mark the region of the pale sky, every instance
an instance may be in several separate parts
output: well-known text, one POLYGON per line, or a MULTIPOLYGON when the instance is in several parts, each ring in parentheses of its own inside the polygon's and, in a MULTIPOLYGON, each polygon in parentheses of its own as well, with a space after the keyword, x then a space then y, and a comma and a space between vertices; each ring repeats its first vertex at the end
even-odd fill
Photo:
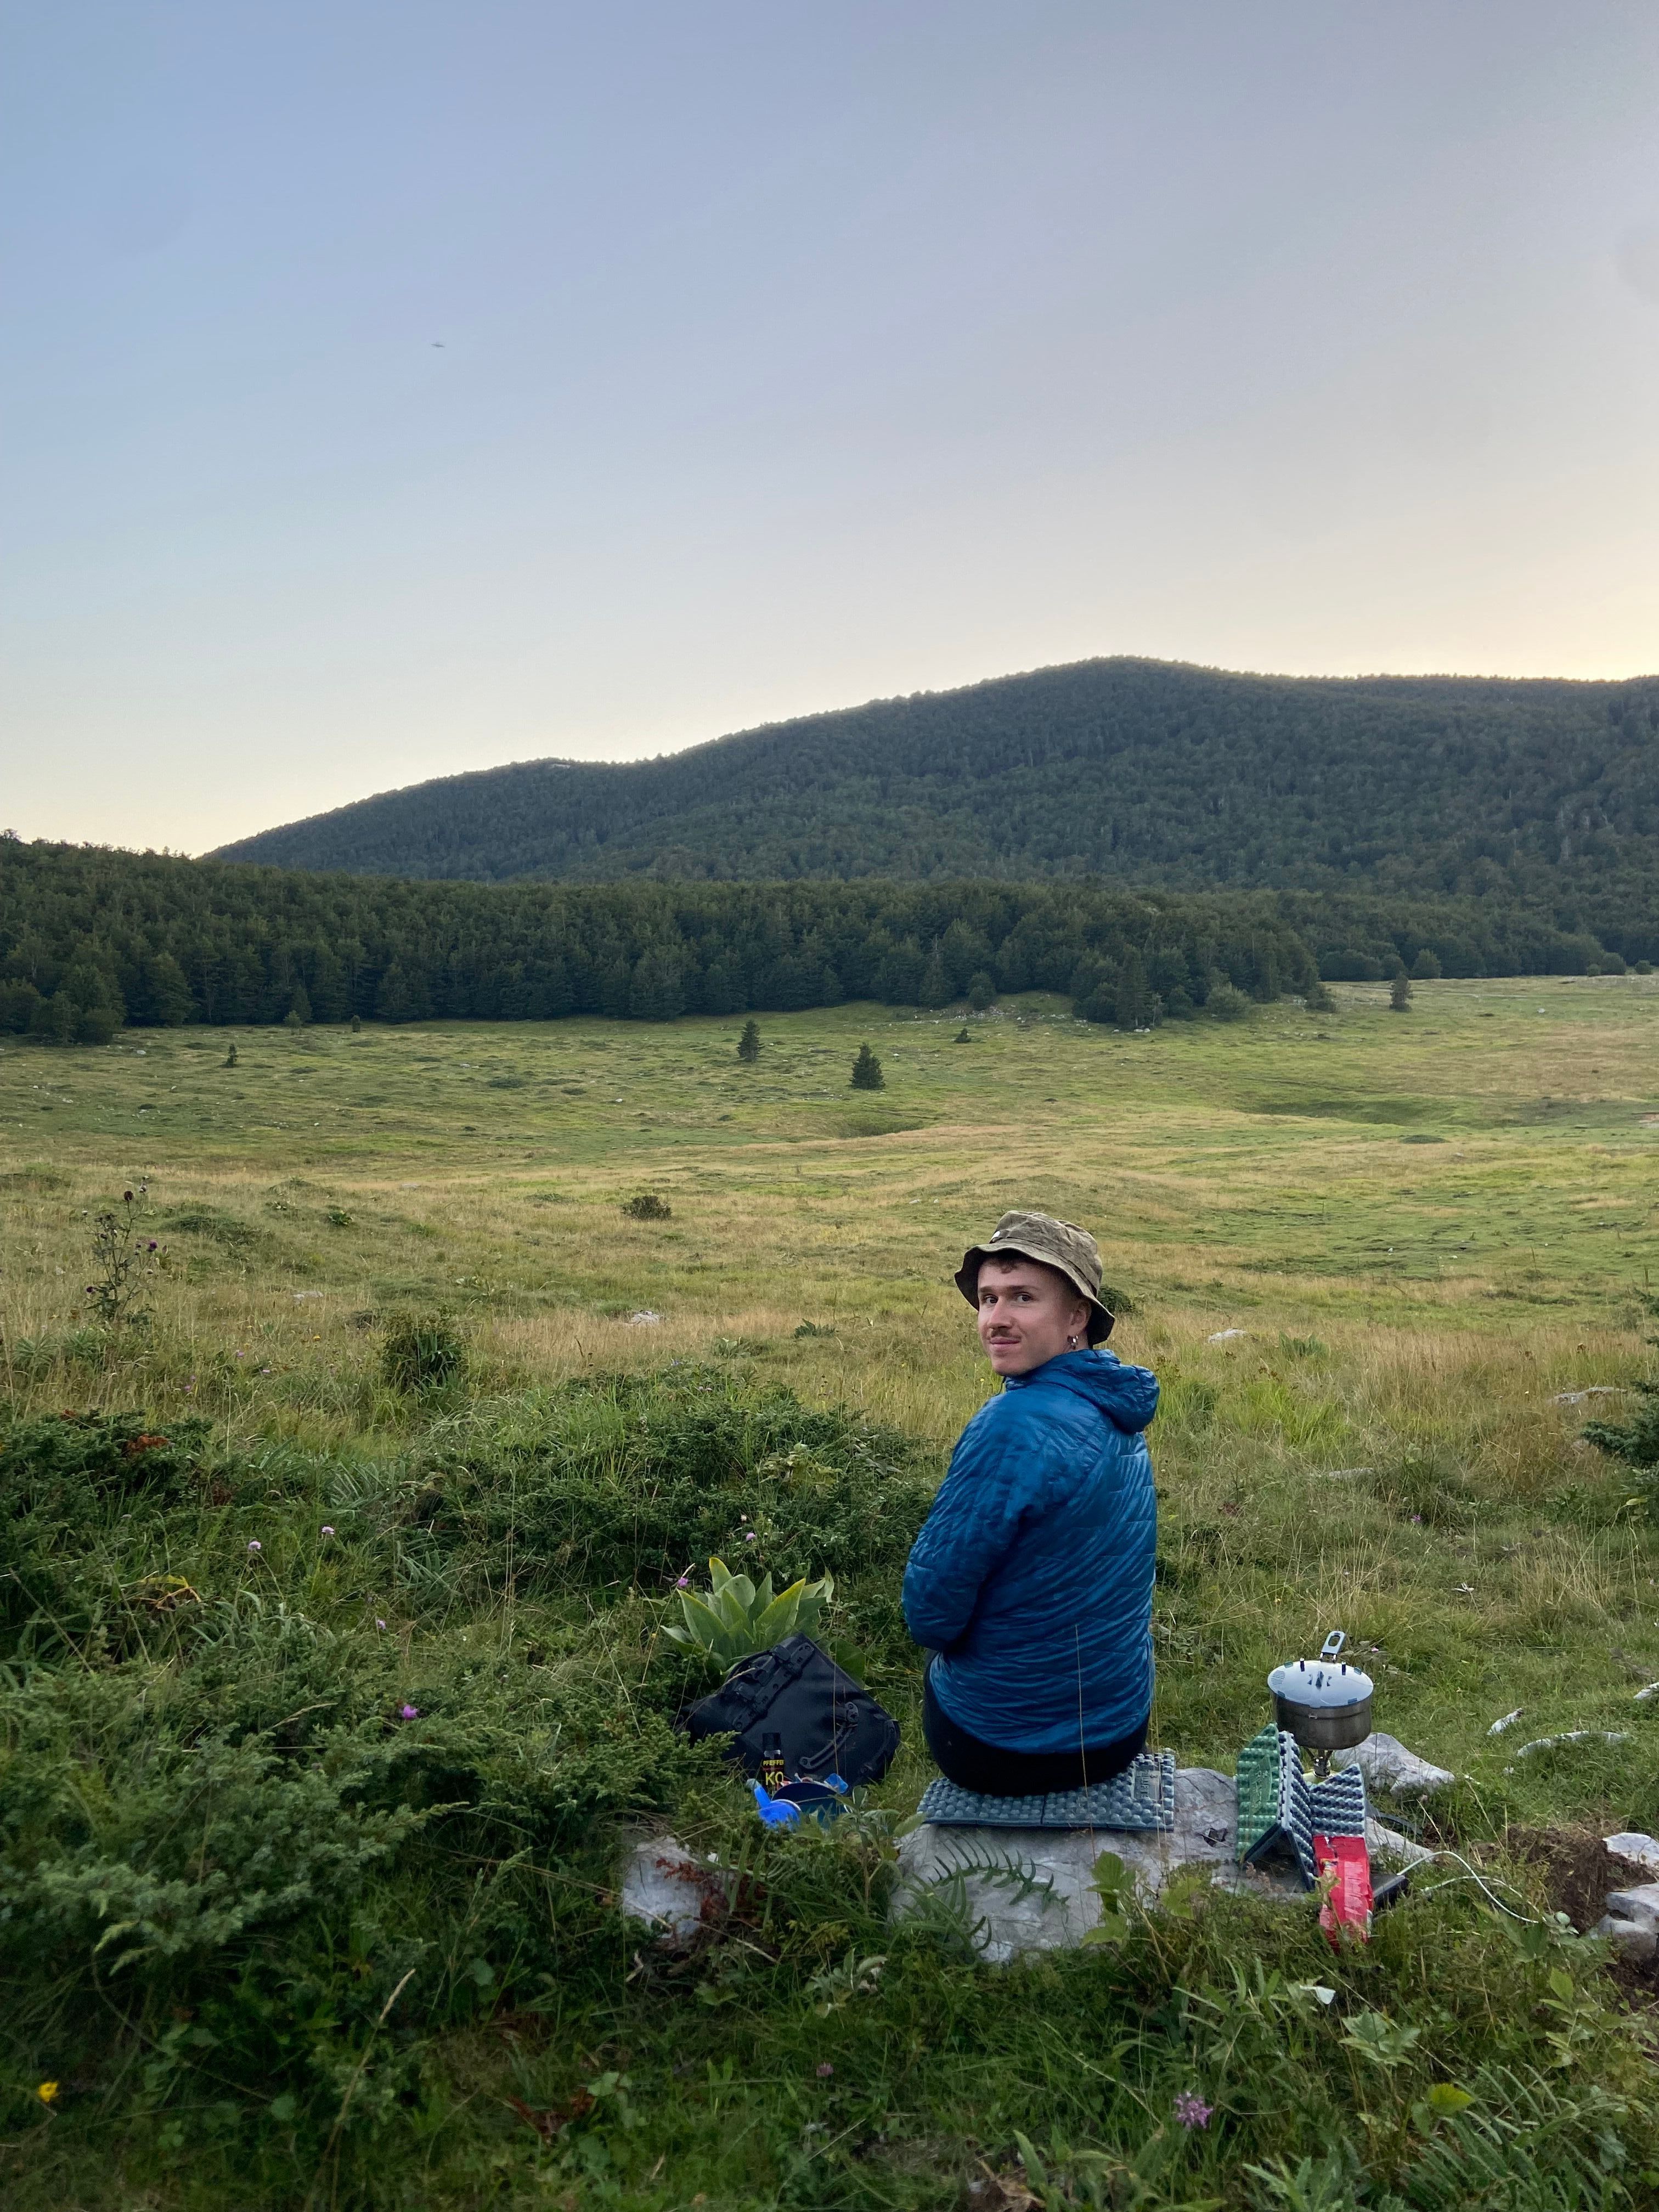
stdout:
POLYGON ((539 756, 630 758, 796 714, 1107 653, 1263 670, 1622 675, 1659 669, 1659 9, 1651 0, 0 0, 0 822, 26 835, 196 849, 426 776, 539 756))

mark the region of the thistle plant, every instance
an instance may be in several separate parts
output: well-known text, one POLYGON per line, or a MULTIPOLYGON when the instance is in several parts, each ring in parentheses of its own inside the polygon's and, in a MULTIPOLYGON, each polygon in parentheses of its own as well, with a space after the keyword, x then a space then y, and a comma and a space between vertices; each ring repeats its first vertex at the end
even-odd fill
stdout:
POLYGON ((834 1577, 828 1573, 813 1583, 802 1577, 775 1595, 769 1572, 757 1587, 746 1575, 733 1575, 719 1558, 710 1557, 711 1585, 707 1596, 687 1589, 678 1593, 684 1624, 666 1624, 663 1632, 669 1640, 704 1655, 724 1672, 739 1660, 769 1649, 795 1632, 814 1635, 834 1592, 834 1577))
POLYGON ((125 1191, 121 1213, 108 1209, 97 1215, 91 1252, 97 1275, 84 1289, 88 1304, 100 1322, 110 1328, 144 1327, 152 1316, 143 1301, 161 1261, 157 1240, 148 1236, 149 1206, 147 1186, 125 1191))

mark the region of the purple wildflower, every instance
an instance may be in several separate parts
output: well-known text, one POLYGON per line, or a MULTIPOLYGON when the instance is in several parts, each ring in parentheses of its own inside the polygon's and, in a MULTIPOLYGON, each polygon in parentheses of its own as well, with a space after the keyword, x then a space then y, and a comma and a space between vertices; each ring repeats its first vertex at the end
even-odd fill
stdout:
POLYGON ((333 1527, 328 1524, 324 1524, 319 1532, 321 1536, 325 1538, 331 1538, 335 1535, 336 1532, 333 1527))
POLYGON ((400 1709, 400 1717, 406 1721, 414 1720, 420 1717, 419 1709, 410 1704, 406 1703, 400 1709))
POLYGON ((1424 1516, 1419 1513, 1412 1516, 1411 1520, 1413 1524, 1421 1525, 1424 1516))
POLYGON ((819 2063, 816 2070, 819 2079, 828 2079, 833 2075, 835 2069, 831 2063, 825 2061, 819 2063))
POLYGON ((755 1543, 757 1540, 757 1533, 751 1530, 745 1534, 745 1541, 749 1543, 755 1543))
POLYGON ((376 1617, 375 1625, 378 1630, 385 1631, 387 1624, 385 1620, 376 1617))
POLYGON ((156 1240, 149 1240, 146 1248, 149 1252, 155 1252, 158 1248, 156 1240))
POLYGON ((677 1580, 676 1588, 679 1589, 684 1589, 690 1587, 690 1576, 682 1576, 677 1580))
POLYGON ((1175 2099, 1174 2113, 1178 2124, 1185 2130, 1206 2127, 1214 2108, 1207 2104, 1194 2092, 1183 2092, 1175 2099))
POLYGON ((257 1554, 262 1552, 262 1545, 259 1540, 255 1539, 249 1541, 247 1547, 247 1550, 250 1554, 257 1554))

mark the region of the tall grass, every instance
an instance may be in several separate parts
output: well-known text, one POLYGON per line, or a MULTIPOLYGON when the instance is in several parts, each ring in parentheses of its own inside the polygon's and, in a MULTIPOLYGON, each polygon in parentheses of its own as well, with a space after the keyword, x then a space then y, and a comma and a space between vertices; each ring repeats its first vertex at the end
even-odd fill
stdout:
POLYGON ((1633 1692, 1659 1677, 1659 1559, 1641 1482, 1577 1432, 1646 1362, 1638 1235, 1653 1202, 1645 985, 1422 985, 1409 1027, 1362 989, 1317 1021, 1282 1008, 1231 1030, 1121 1039, 1026 1007, 951 1051, 956 1021, 883 1024, 884 1133, 854 1135, 823 1084, 869 1010, 779 1019, 762 1072, 738 1069, 718 1024, 244 1038, 235 1070, 173 1036, 93 1054, 0 1053, 0 1098, 18 1147, 0 1170, 0 1635, 1 2188, 9 2207, 514 2203, 927 2208, 989 2203, 987 2166, 1054 2204, 1640 2205, 1657 2191, 1641 2027, 1650 1990, 1538 1917, 1559 1899, 1529 1843, 1659 1826, 1659 1718, 1633 1692), (1112 1342, 1160 1371, 1157 1734, 1188 1760, 1224 1766, 1266 1716, 1265 1672, 1341 1625, 1377 1678, 1377 1722, 1458 1775, 1431 1823, 1532 1924, 1496 1916, 1455 1865, 1338 1956, 1301 1911, 1182 1893, 1113 1948, 993 1973, 950 1896, 902 1929, 885 1921, 896 1831, 927 1778, 897 1572, 949 1444, 988 1387, 950 1271, 964 1242, 1016 1200, 1088 1220, 1134 1304, 1112 1342), (672 1724, 701 1680, 658 1632, 676 1572, 752 1530, 767 1565, 838 1577, 834 1632, 858 1644, 906 1746, 871 1802, 827 1836, 763 1837, 742 1796, 672 1724), (613 1911, 616 1856, 636 1823, 668 1826, 720 1872, 722 1901, 690 1959, 660 1955, 613 1911), (96 1211, 148 1169, 164 1249, 147 1328, 95 1328, 82 1291, 96 1211), (429 1376, 387 1354, 398 1320, 445 1312, 465 1363, 429 1376), (671 1218, 631 1222, 620 1201, 659 1190, 671 1218))

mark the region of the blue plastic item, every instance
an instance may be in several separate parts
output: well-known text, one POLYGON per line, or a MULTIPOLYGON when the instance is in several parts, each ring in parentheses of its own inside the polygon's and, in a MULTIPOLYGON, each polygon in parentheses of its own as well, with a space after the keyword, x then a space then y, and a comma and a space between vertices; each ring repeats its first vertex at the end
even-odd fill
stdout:
POLYGON ((770 1826, 783 1826, 797 1823, 801 1816, 801 1808, 797 1804, 773 1797, 760 1780, 755 1780, 750 1786, 756 1800, 757 1814, 763 1824, 770 1826))
POLYGON ((831 1776, 824 1784, 803 1778, 785 1783, 776 1792, 769 1792, 762 1782, 756 1780, 750 1784, 756 1799, 757 1815, 765 1826, 780 1826, 793 1825, 806 1814, 821 1820, 834 1818, 842 1808, 846 1786, 838 1776, 831 1776))

